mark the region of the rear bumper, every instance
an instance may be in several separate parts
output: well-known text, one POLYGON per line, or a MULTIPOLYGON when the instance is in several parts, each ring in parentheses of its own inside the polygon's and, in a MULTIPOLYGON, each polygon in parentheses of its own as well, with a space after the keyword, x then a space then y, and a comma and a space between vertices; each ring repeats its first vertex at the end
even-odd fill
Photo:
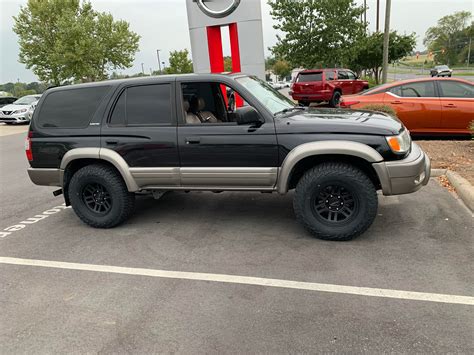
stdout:
POLYGON ((294 100, 301 101, 328 101, 330 100, 332 96, 332 92, 328 91, 322 91, 324 92, 312 93, 298 93, 292 92, 291 95, 294 100))
POLYGON ((36 168, 27 168, 28 174, 32 182, 37 185, 50 186, 61 186, 60 177, 60 169, 36 168))
POLYGON ((384 195, 394 195, 405 194, 417 191, 429 182, 431 165, 429 157, 424 153, 416 143, 412 143, 412 149, 409 155, 404 159, 396 161, 390 161, 386 162, 374 163, 373 166, 376 171, 382 186, 382 191, 384 195))

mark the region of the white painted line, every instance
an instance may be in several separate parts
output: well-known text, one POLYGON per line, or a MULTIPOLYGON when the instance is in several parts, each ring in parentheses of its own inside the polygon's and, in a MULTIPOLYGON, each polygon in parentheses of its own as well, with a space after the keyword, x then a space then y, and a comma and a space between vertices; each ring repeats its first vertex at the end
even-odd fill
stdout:
POLYGON ((275 287, 314 291, 365 296, 389 298, 408 300, 422 301, 468 305, 474 305, 474 297, 457 295, 417 292, 388 289, 361 287, 285 280, 255 277, 219 274, 173 271, 148 269, 76 263, 5 257, 0 257, 0 264, 5 264, 29 266, 88 271, 120 274, 166 278, 216 282, 275 287))

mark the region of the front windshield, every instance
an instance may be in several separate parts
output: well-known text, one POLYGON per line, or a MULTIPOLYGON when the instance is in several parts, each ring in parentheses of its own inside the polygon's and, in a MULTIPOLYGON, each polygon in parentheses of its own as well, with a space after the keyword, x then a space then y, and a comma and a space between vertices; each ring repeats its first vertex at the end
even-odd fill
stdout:
POLYGON ((18 105, 29 105, 33 103, 38 100, 38 98, 34 96, 25 96, 15 101, 13 104, 18 105))
POLYGON ((252 94, 270 111, 274 114, 283 110, 286 109, 295 107, 296 104, 279 92, 275 90, 269 85, 263 81, 253 76, 249 76, 245 77, 242 77, 235 79, 243 86, 252 94))

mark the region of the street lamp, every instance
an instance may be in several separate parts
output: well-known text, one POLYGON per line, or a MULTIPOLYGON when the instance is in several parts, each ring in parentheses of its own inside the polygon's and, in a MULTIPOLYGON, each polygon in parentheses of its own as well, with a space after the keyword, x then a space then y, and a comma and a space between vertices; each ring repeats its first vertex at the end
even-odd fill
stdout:
POLYGON ((144 69, 144 63, 141 63, 142 70, 142 74, 145 74, 144 69))
POLYGON ((160 49, 155 50, 157 51, 157 55, 158 61, 159 69, 160 75, 162 71, 161 66, 160 57, 159 55, 160 49))

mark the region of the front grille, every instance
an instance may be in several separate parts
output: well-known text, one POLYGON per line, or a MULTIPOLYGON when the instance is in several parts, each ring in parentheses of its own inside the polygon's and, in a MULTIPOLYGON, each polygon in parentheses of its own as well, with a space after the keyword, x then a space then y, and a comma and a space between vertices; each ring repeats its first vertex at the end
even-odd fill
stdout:
POLYGON ((5 115, 10 115, 13 111, 3 111, 1 112, 5 115))

